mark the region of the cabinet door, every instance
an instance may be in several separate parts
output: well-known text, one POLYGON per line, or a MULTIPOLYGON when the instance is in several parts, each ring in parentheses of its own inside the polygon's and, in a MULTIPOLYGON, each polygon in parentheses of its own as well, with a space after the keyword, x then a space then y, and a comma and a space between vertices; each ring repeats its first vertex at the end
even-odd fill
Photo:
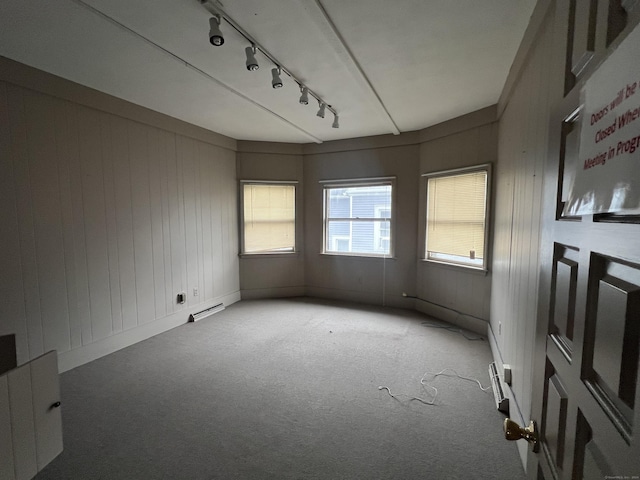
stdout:
POLYGON ((60 397, 57 362, 57 353, 52 351, 0 376, 0 454, 2 458, 0 465, 0 480, 28 480, 32 478, 62 451, 62 429, 60 407, 60 397))
POLYGON ((60 408, 60 396, 57 361, 57 354, 54 350, 30 362, 33 403, 33 414, 35 426, 35 434, 38 471, 42 469, 63 451, 62 437, 62 428, 60 408))

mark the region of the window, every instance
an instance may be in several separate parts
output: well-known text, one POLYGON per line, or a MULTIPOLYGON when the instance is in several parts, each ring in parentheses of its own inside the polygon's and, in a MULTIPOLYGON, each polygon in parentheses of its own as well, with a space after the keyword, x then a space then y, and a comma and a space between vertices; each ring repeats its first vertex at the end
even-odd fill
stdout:
POLYGON ((242 181, 242 224, 243 230, 241 251, 245 254, 267 254, 292 252, 296 251, 295 236, 295 184, 285 183, 265 183, 242 181))
POLYGON ((487 219, 489 164, 478 167, 425 175, 427 177, 426 248, 425 258, 429 260, 483 269, 487 269, 486 241, 487 237, 486 217, 487 219))
POLYGON ((393 178, 384 178, 349 182, 339 181, 324 182, 324 253, 375 256, 388 256, 392 254, 392 202, 393 178))

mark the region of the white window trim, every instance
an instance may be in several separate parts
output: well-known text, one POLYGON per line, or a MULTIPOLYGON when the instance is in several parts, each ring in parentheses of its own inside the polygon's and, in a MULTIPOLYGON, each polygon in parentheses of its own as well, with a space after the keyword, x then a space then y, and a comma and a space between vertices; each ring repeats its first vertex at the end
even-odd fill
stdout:
POLYGON ((489 269, 491 251, 489 241, 490 237, 489 235, 490 229, 492 194, 492 163, 486 163, 478 165, 422 174, 421 176, 424 180, 424 188, 423 190, 426 194, 424 205, 425 209, 424 217, 425 221, 422 261, 443 265, 488 273, 489 269), (478 172, 479 171, 486 171, 487 177, 485 203, 484 256, 482 266, 476 266, 465 263, 456 262, 454 259, 450 260, 429 258, 427 250, 427 239, 428 209, 427 205, 428 199, 428 179, 431 178, 441 177, 478 172))
MULTIPOLYGON (((395 226, 397 198, 396 176, 390 176, 388 177, 381 177, 346 179, 324 180, 319 181, 323 189, 323 217, 322 222, 323 238, 321 255, 336 256, 371 257, 372 258, 395 258, 394 248, 395 240, 395 226), (327 237, 328 233, 327 228, 327 197, 326 193, 327 189, 339 188, 375 186, 391 185, 391 218, 390 227, 389 250, 388 254, 352 252, 338 252, 327 249, 327 237)), ((373 219, 356 219, 350 216, 350 220, 370 221, 373 219)))
POLYGON ((295 180, 286 181, 276 180, 240 180, 239 196, 239 213, 238 217, 239 225, 239 257, 243 258, 258 257, 295 256, 299 255, 298 220, 298 208, 299 182, 295 180), (291 251, 251 252, 245 252, 245 241, 244 226, 245 222, 244 215, 244 185, 287 185, 295 187, 294 202, 294 249, 291 251))

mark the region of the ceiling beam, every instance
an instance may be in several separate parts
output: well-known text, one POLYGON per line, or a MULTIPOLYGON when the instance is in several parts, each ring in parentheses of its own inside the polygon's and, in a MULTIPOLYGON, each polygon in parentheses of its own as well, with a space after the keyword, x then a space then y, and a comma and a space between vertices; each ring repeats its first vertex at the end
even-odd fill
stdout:
POLYGON ((339 55, 343 60, 344 63, 363 90, 369 93, 372 99, 372 103, 381 114, 386 122, 391 133, 395 135, 399 135, 400 131, 384 103, 360 64, 346 42, 322 4, 320 0, 305 0, 305 3, 314 7, 308 10, 339 55))
POLYGON ((264 105, 232 87, 177 55, 136 31, 82 0, 71 0, 75 3, 85 8, 121 29, 133 35, 190 69, 196 72, 214 83, 271 115, 306 136, 312 141, 319 144, 323 141, 314 135, 288 120, 264 105))

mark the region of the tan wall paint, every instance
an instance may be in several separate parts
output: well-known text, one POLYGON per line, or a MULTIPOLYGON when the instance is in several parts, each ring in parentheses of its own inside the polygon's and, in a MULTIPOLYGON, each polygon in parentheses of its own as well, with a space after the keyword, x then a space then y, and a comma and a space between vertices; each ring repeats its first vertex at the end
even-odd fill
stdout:
MULTIPOLYGON (((0 81, 0 202, 1 277, 0 334, 16 333, 18 361, 22 363, 54 348, 59 352, 62 371, 186 322, 189 314, 222 301, 228 304, 239 300, 235 151, 9 83, 0 81), (185 305, 176 304, 176 294, 184 290, 189 298, 185 305)), ((135 106, 128 105, 126 114, 135 116, 135 106)), ((172 119, 166 118, 162 124, 171 125, 172 119)))
MULTIPOLYGON (((466 327, 470 329, 478 318, 488 322, 490 315, 491 272, 487 273, 459 267, 445 266, 432 262, 420 261, 418 265, 416 289, 417 298, 432 305, 423 304, 420 308, 434 315, 441 317, 444 312, 438 306, 473 318, 459 318, 457 313, 453 317, 448 313, 446 319, 454 322, 467 321, 466 327)), ((493 122, 463 131, 422 143, 420 147, 420 174, 490 163, 495 167, 497 156, 497 123, 493 122)), ((423 177, 420 182, 419 205, 418 256, 424 257, 426 213, 426 182, 423 177)), ((487 251, 491 259, 491 248, 487 251)), ((493 217, 490 212, 489 221, 493 217)))
POLYGON ((240 286, 243 299, 294 296, 304 295, 305 276, 304 247, 304 222, 303 205, 304 193, 303 170, 303 156, 299 154, 292 154, 288 145, 274 144, 245 145, 250 142, 244 142, 240 147, 249 150, 261 149, 274 153, 257 153, 249 151, 238 151, 237 156, 237 180, 254 180, 297 181, 296 196, 296 247, 298 251, 294 254, 262 255, 245 255, 240 260, 240 286), (288 153, 276 153, 283 151, 288 153))
POLYGON ((306 284, 308 293, 314 296, 345 299, 369 303, 403 306, 413 305, 402 296, 402 292, 411 290, 415 284, 415 261, 417 202, 417 175, 418 145, 407 145, 382 148, 306 155, 304 162, 305 196, 305 236, 306 284), (396 182, 395 257, 387 259, 328 255, 322 255, 323 223, 323 205, 322 180, 367 178, 395 176, 396 182))

